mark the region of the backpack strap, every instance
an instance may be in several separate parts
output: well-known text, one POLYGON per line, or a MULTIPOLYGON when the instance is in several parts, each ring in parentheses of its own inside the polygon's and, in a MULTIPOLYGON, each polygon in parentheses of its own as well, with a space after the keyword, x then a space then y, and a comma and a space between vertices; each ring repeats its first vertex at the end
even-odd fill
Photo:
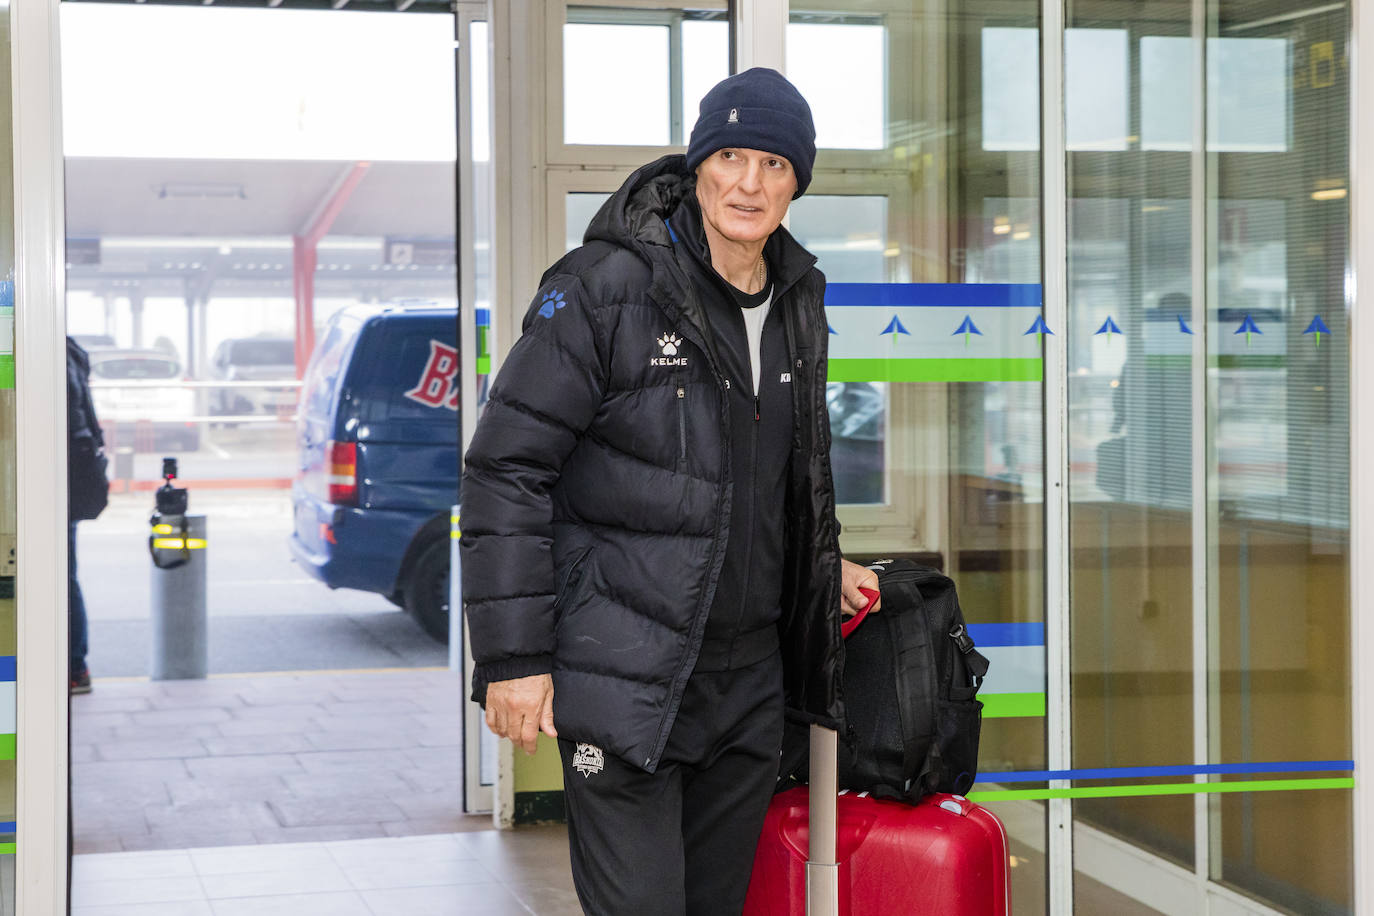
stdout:
POLYGON ((975 644, 967 632, 966 626, 961 622, 956 622, 948 634, 963 657, 972 680, 975 691, 981 688, 984 679, 989 669, 989 663, 987 659, 976 651, 975 644))
MULTIPOLYGON (((907 785, 894 787, 899 797, 906 797, 914 803, 925 793, 922 788, 932 767, 931 752, 922 752, 927 745, 933 751, 937 692, 934 647, 927 644, 929 639, 923 624, 925 611, 923 605, 918 611, 897 615, 885 615, 893 629, 893 645, 899 647, 926 645, 924 664, 915 664, 898 656, 895 667, 903 743, 903 773, 916 774, 907 785)), ((924 606, 924 598, 916 588, 913 593, 924 606)))

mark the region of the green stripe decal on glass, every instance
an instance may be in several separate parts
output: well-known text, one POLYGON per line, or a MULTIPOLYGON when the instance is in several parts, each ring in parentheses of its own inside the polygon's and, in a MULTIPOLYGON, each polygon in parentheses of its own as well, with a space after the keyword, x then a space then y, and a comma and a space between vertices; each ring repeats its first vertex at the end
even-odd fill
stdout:
POLYGON ((966 796, 971 800, 981 804, 990 802, 1022 800, 1111 798, 1260 792, 1275 791, 1353 789, 1354 778, 1291 779, 1145 785, 1096 786, 1060 789, 1004 790, 973 791, 966 796))
POLYGON ((12 354, 0 354, 0 389, 13 389, 15 384, 15 375, 14 358, 12 354))
POLYGON ((476 375, 486 375, 490 374, 490 356, 479 356, 476 360, 476 375))
POLYGON ((980 695, 979 699, 984 703, 983 718, 1039 717, 1046 716, 1046 694, 1041 693, 1013 693, 980 695))
POLYGON ((962 382, 1027 381, 1038 382, 1042 380, 1042 361, 1038 358, 831 358, 828 363, 828 382, 962 382))
POLYGON ((0 760, 16 760, 16 735, 12 734, 0 734, 0 760))

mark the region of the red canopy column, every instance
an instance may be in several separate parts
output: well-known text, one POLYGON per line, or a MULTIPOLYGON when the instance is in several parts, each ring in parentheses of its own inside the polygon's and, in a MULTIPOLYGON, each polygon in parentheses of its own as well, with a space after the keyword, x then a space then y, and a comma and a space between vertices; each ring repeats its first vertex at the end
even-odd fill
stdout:
POLYGON ((296 320, 295 359, 297 378, 302 379, 314 346, 314 294, 318 244, 327 233, 370 167, 370 162, 356 162, 345 170, 305 224, 301 232, 293 236, 293 288, 296 320))

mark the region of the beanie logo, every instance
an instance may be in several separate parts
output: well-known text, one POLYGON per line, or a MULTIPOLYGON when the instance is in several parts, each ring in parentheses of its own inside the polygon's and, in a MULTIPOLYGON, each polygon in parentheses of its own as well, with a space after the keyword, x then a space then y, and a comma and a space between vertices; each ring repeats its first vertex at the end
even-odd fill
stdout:
POLYGON ((727 123, 739 123, 739 112, 737 108, 731 108, 727 119, 727 123))

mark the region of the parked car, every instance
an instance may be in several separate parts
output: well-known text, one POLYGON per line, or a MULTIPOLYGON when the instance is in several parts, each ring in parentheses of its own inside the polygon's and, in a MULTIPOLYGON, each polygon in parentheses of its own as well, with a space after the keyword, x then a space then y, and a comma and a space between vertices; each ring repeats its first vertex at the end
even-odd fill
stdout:
MULTIPOLYGON (((260 336, 224 339, 216 348, 209 364, 209 375, 212 380, 235 382, 252 381, 293 381, 296 377, 294 341, 290 338, 260 336)), ((297 391, 292 387, 234 387, 210 389, 209 412, 220 415, 275 414, 290 414, 296 407, 297 391)))
POLYGON ((72 334, 71 337, 84 349, 88 350, 98 347, 116 347, 117 343, 113 336, 106 334, 72 334))
POLYGON ((455 309, 352 307, 333 315, 308 365, 301 394, 298 424, 299 469, 293 484, 294 527, 289 546, 299 566, 331 588, 352 588, 382 594, 408 611, 433 638, 446 642, 449 622, 450 509, 458 500, 459 435, 455 309))
POLYGON ((176 449, 194 452, 200 443, 199 423, 192 419, 196 415, 194 390, 179 383, 185 381, 183 368, 177 359, 163 350, 93 347, 88 350, 91 366, 92 400, 99 420, 105 431, 107 449, 128 444, 146 451, 176 449))

